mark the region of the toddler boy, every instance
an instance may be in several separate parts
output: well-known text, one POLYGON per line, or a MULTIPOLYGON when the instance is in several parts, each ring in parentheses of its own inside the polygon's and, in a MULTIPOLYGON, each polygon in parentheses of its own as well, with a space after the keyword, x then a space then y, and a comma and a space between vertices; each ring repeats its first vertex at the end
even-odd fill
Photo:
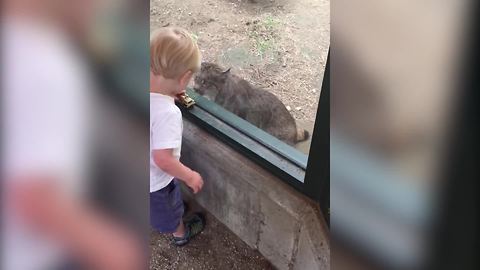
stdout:
POLYGON ((158 30, 151 35, 150 44, 150 215, 151 225, 161 233, 173 233, 173 242, 178 246, 185 245, 193 237, 203 230, 205 223, 203 217, 197 213, 187 220, 183 221, 184 206, 178 181, 182 181, 196 193, 202 189, 203 183, 202 177, 196 172, 179 162, 181 147, 183 126, 181 112, 174 102, 177 95, 183 93, 195 72, 199 71, 201 63, 201 57, 199 49, 189 33, 182 29, 174 27, 165 27, 158 30))

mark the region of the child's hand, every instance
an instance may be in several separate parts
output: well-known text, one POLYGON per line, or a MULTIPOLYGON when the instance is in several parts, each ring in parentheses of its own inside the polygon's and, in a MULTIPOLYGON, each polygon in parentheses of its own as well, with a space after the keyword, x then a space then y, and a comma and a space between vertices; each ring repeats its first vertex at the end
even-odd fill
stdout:
POLYGON ((185 181, 188 186, 192 189, 194 194, 198 193, 202 188, 204 183, 202 178, 201 175, 194 171, 192 171, 192 173, 190 177, 187 181, 185 181))

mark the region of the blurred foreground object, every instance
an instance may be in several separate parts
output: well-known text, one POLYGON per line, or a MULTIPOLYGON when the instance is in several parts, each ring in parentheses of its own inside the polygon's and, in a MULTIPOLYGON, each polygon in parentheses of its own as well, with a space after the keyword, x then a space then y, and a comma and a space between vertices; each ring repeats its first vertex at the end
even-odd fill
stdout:
POLYGON ((425 267, 432 250, 432 230, 436 228, 440 211, 439 207, 444 198, 440 191, 444 184, 440 176, 447 146, 448 129, 451 125, 459 92, 455 91, 465 55, 465 33, 469 1, 366 1, 356 2, 340 0, 332 3, 332 24, 331 173, 331 224, 332 238, 336 240, 333 261, 334 269, 370 269, 374 268, 415 269, 425 267))
MULTIPOLYGON (((92 189, 97 183, 89 181, 92 173, 89 169, 92 113, 95 102, 95 85, 83 48, 88 43, 88 37, 96 17, 103 8, 104 1, 7 0, 3 3, 1 48, 2 52, 2 193, 2 253, 1 268, 6 270, 63 269, 75 266, 81 269, 140 269, 146 267, 146 254, 139 235, 91 201, 92 189)), ((112 188, 111 193, 119 192, 112 188)))

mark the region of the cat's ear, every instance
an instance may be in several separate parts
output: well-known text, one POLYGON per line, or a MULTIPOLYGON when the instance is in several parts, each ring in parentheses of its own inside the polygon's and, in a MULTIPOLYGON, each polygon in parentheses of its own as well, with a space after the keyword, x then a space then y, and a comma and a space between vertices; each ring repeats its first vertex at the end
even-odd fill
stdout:
POLYGON ((228 70, 222 72, 223 75, 226 75, 230 73, 231 68, 226 69, 228 70))

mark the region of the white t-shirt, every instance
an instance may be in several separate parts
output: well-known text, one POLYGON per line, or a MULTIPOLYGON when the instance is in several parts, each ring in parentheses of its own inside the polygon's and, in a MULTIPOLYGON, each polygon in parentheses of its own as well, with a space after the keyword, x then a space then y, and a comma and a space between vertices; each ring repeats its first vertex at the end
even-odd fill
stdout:
POLYGON ((150 192, 155 192, 165 187, 172 181, 174 177, 163 171, 154 163, 153 156, 153 150, 166 149, 173 149, 173 156, 180 160, 183 126, 181 110, 175 105, 174 99, 175 98, 156 93, 150 93, 150 192))

